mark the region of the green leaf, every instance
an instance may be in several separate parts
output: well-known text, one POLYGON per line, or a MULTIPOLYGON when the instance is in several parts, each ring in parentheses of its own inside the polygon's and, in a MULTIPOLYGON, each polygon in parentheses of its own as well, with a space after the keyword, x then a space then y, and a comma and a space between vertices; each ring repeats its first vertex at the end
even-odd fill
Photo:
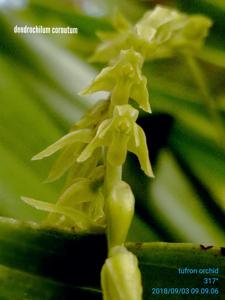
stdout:
POLYGON ((75 235, 73 231, 61 231, 53 228, 41 226, 35 223, 27 223, 0 217, 0 264, 9 268, 23 271, 29 274, 33 274, 45 278, 50 278, 59 282, 76 286, 94 288, 98 288, 100 281, 100 271, 107 253, 105 236, 95 234, 91 235, 83 234, 75 235))
POLYGON ((0 293, 1 299, 8 300, 14 299, 15 300, 27 299, 38 300, 44 299, 47 300, 61 300, 78 299, 100 300, 102 299, 100 290, 96 289, 82 288, 72 286, 74 285, 67 284, 57 283, 59 282, 50 279, 37 276, 23 271, 5 267, 0 265, 0 293))
MULTIPOLYGON (((129 250, 130 250, 139 258, 139 264, 142 276, 144 291, 143 300, 149 300, 154 298, 158 299, 166 296, 165 294, 160 296, 152 295, 153 288, 169 288, 173 287, 182 288, 189 288, 190 294, 192 288, 206 288, 210 289, 212 286, 208 285, 204 285, 203 281, 204 277, 218 277, 218 283, 212 287, 218 287, 220 291, 218 296, 206 294, 204 295, 204 299, 212 299, 212 297, 222 300, 224 297, 225 265, 224 248, 214 247, 210 245, 205 245, 174 243, 154 243, 138 243, 135 245, 127 245, 129 250), (204 274, 181 275, 178 270, 181 268, 197 269, 198 271, 209 268, 218 268, 219 274, 210 275, 204 274)), ((179 299, 200 299, 201 296, 192 294, 186 295, 177 295, 175 294, 167 297, 174 300, 179 299)))
POLYGON ((128 235, 127 240, 131 242, 135 242, 140 241, 138 242, 151 241, 159 241, 160 239, 159 235, 151 228, 150 227, 136 212, 135 215, 134 215, 128 235))
MULTIPOLYGON (((4 300, 21 300, 23 295, 32 300, 47 299, 102 299, 99 289, 100 279, 100 271, 106 257, 106 238, 101 235, 76 235, 72 232, 58 231, 52 228, 45 228, 34 223, 19 222, 12 219, 0 218, 0 294, 4 300)), ((203 281, 204 275, 178 275, 178 269, 187 267, 196 269, 219 268, 219 274, 209 277, 217 277, 220 281, 213 287, 219 287, 221 294, 216 296, 217 299, 222 300, 224 295, 223 286, 225 275, 225 265, 224 248, 214 247, 206 245, 191 244, 157 243, 130 243, 126 245, 130 251, 137 255, 142 276, 145 300, 152 299, 152 288, 162 287, 187 287, 191 288, 204 287, 203 281)), ((182 295, 174 295, 172 299, 184 299, 182 295)), ((204 299, 212 299, 212 295, 204 295, 204 299)), ((186 299, 193 299, 194 295, 189 295, 186 299)))

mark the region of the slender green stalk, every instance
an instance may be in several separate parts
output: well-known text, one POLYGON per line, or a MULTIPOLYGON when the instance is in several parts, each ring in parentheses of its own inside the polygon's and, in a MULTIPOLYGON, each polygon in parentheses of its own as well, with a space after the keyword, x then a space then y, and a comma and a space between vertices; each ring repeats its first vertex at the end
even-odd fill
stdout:
POLYGON ((105 176, 104 187, 105 195, 108 195, 112 190, 115 185, 122 180, 122 166, 116 166, 112 165, 108 159, 106 159, 105 172, 105 176))
MULTIPOLYGON (((109 218, 107 216, 107 212, 109 211, 108 204, 108 200, 107 202, 108 197, 112 192, 113 191, 113 187, 117 185, 122 179, 122 166, 118 166, 112 165, 109 159, 108 160, 107 150, 105 150, 105 169, 104 186, 103 188, 105 200, 104 206, 104 210, 106 215, 106 223, 109 218)), ((110 246, 109 237, 107 240, 108 247, 108 251, 109 253, 111 248, 110 246)), ((106 235, 109 236, 109 233, 106 235)), ((107 228, 108 228, 107 224, 106 227, 107 228)))

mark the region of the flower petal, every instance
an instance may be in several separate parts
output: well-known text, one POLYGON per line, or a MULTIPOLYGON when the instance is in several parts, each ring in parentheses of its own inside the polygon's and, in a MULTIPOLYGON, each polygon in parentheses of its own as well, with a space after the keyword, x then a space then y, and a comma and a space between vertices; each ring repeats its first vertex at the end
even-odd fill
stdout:
POLYGON ((77 206, 75 205, 82 203, 91 201, 92 195, 93 193, 91 189, 91 183, 89 179, 85 178, 81 178, 76 180, 75 181, 71 186, 70 186, 66 189, 60 197, 58 203, 57 201, 57 205, 60 204, 74 208, 77 206))
POLYGON ((89 129, 83 129, 72 132, 71 132, 64 136, 53 144, 48 147, 44 150, 39 153, 32 158, 32 160, 39 160, 49 156, 56 152, 62 148, 75 142, 79 142, 88 143, 91 139, 93 135, 93 131, 89 129))
POLYGON ((116 30, 120 32, 122 32, 130 28, 132 25, 125 17, 123 14, 118 11, 117 11, 113 18, 113 25, 116 30))
POLYGON ((143 75, 141 81, 138 82, 132 86, 131 91, 130 97, 138 103, 143 110, 149 113, 151 113, 151 110, 149 100, 149 95, 147 87, 147 80, 143 75))
POLYGON ((93 93, 99 91, 111 91, 114 85, 115 77, 113 77, 111 73, 112 69, 112 67, 106 67, 101 71, 93 81, 90 86, 83 90, 80 94, 81 95, 85 95, 93 93))
POLYGON ((63 215, 67 217, 82 229, 84 230, 89 228, 90 226, 94 225, 91 219, 90 219, 83 213, 76 209, 59 204, 55 204, 41 201, 26 197, 24 197, 20 198, 26 203, 36 208, 36 209, 58 214, 63 215))
POLYGON ((74 125, 74 127, 72 127, 72 131, 78 129, 90 127, 94 127, 104 119, 105 119, 108 111, 109 105, 110 104, 109 100, 100 100, 90 109, 86 112, 84 116, 77 122, 74 125))
POLYGON ((109 162, 113 165, 119 166, 124 164, 126 158, 127 152, 127 147, 130 136, 122 133, 121 132, 117 132, 115 131, 112 136, 110 145, 109 146, 107 156, 109 162))
POLYGON ((141 168, 145 173, 146 175, 150 177, 154 177, 154 176, 150 162, 149 157, 148 148, 147 146, 145 134, 143 130, 140 126, 136 125, 139 127, 137 129, 140 143, 138 147, 136 147, 135 140, 134 138, 129 140, 128 146, 128 150, 133 153, 138 157, 141 167, 141 168))
POLYGON ((54 163, 51 169, 47 179, 45 182, 51 182, 55 181, 61 177, 67 172, 69 168, 71 168, 74 163, 75 163, 78 156, 82 150, 84 146, 83 143, 80 143, 80 148, 77 142, 77 144, 76 145, 72 144, 66 147, 65 148, 58 158, 54 163))
POLYGON ((111 122, 111 120, 106 120, 101 123, 95 136, 85 148, 77 159, 77 162, 82 162, 88 159, 93 153, 95 149, 101 146, 105 146, 106 142, 105 136, 107 132, 110 128, 111 122))

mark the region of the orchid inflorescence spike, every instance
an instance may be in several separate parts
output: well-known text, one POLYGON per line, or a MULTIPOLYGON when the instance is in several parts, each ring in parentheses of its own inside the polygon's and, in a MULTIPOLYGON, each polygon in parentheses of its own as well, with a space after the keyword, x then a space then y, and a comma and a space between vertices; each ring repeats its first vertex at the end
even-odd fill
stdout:
POLYGON ((38 209, 50 212, 44 222, 45 224, 62 228, 73 229, 78 232, 106 232, 108 244, 108 256, 102 269, 101 280, 104 300, 142 300, 141 276, 139 271, 137 258, 126 249, 124 245, 134 213, 134 197, 130 186, 122 180, 122 168, 128 152, 134 153, 139 160, 141 168, 147 176, 154 177, 151 165, 144 130, 136 123, 139 111, 130 104, 130 99, 134 100, 140 108, 151 113, 147 83, 147 78, 141 73, 144 60, 168 57, 185 52, 195 52, 201 45, 211 24, 210 20, 203 16, 189 16, 172 9, 160 6, 156 6, 152 11, 147 12, 139 22, 134 26, 118 13, 114 21, 116 32, 102 33, 98 34, 103 42, 97 49, 91 60, 109 62, 109 66, 105 67, 81 94, 88 94, 100 91, 107 91, 111 93, 108 99, 97 102, 71 129, 69 133, 33 157, 33 160, 40 160, 61 150, 61 153, 50 171, 47 181, 53 181, 58 179, 68 172, 68 176, 65 189, 56 204, 49 203, 25 197, 22 200, 38 209))

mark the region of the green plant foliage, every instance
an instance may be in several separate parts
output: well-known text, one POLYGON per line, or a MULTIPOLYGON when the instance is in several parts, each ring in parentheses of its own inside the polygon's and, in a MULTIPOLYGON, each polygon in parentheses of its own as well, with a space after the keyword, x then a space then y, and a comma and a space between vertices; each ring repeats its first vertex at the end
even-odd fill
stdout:
MULTIPOLYGON (((79 300, 86 298, 91 299, 101 299, 101 294, 99 288, 100 280, 99 276, 101 267, 105 258, 106 252, 106 241, 104 235, 76 235, 72 232, 60 231, 53 229, 46 229, 34 223, 19 222, 11 219, 1 218, 0 223, 0 240, 1 244, 0 253, 0 293, 4 299, 9 300, 13 299, 20 300, 25 294, 27 298, 38 299, 62 299, 59 297, 64 297, 64 299, 73 299, 74 296, 79 300)), ((168 286, 174 286, 175 282, 177 287, 197 287, 203 276, 180 276, 177 272, 178 268, 182 267, 195 268, 205 268, 207 266, 212 266, 220 269, 220 274, 216 276, 220 281, 218 288, 223 289, 225 267, 224 250, 217 247, 207 247, 207 245, 166 243, 127 243, 128 249, 138 257, 144 285, 144 299, 151 299, 152 295, 151 292, 153 287, 160 287, 165 286, 165 281, 168 286)), ((205 299, 211 299, 212 296, 204 295, 205 299)), ((221 295, 216 295, 217 299, 223 299, 221 295)), ((179 296, 174 296, 174 299, 183 299, 179 296)), ((194 299, 187 296, 185 296, 189 299, 194 299)))

